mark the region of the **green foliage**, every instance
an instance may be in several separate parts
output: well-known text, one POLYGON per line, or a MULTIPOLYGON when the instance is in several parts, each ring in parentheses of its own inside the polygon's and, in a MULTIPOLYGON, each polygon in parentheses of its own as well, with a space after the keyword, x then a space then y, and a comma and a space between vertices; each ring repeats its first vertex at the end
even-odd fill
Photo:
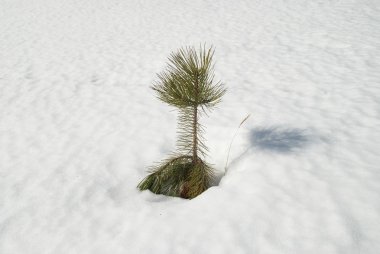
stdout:
POLYGON ((158 94, 159 99, 173 106, 180 108, 199 106, 209 108, 218 103, 225 92, 225 90, 220 82, 214 82, 214 76, 212 62, 214 52, 212 48, 207 49, 204 47, 197 53, 195 49, 191 47, 187 47, 175 53, 172 53, 169 59, 169 64, 166 71, 158 75, 159 81, 154 84, 153 88, 158 94))
POLYGON ((169 64, 166 70, 158 75, 158 80, 152 87, 159 99, 168 104, 179 109, 178 126, 178 135, 177 146, 181 155, 172 157, 152 169, 152 172, 137 186, 142 190, 148 189, 155 193, 186 198, 194 198, 208 188, 213 177, 212 169, 208 164, 204 162, 200 156, 205 157, 207 150, 202 135, 204 129, 199 122, 199 116, 209 110, 219 102, 226 91, 223 85, 219 82, 214 82, 214 77, 212 59, 215 51, 211 48, 200 47, 199 52, 192 47, 187 47, 172 53, 169 59, 169 64))
POLYGON ((190 199, 196 197, 204 191, 210 186, 210 182, 214 176, 212 169, 208 164, 200 160, 194 165, 191 156, 179 156, 168 159, 152 168, 151 173, 137 186, 142 190, 146 190, 148 189, 157 194, 162 194, 190 199))

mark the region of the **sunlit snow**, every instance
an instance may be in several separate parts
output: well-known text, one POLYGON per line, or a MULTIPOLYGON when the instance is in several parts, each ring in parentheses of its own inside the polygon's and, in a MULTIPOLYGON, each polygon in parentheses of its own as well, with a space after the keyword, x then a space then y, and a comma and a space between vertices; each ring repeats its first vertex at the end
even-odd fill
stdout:
POLYGON ((159 0, 0 0, 0 254, 79 254, 110 253, 237 254, 241 253, 316 254, 378 254, 380 250, 380 0, 303 1, 269 0, 201 1, 159 0), (207 159, 218 170, 219 182, 201 195, 191 200, 154 195, 148 191, 140 192, 136 187, 150 166, 175 150, 176 130, 176 112, 156 98, 150 87, 156 76, 165 66, 170 53, 183 46, 197 46, 204 43, 215 46, 216 79, 225 83, 228 91, 216 110, 200 120, 207 127, 205 135, 210 149, 207 159), (232 146, 227 174, 223 176, 228 147, 239 123, 248 113, 252 115, 240 129, 232 146))

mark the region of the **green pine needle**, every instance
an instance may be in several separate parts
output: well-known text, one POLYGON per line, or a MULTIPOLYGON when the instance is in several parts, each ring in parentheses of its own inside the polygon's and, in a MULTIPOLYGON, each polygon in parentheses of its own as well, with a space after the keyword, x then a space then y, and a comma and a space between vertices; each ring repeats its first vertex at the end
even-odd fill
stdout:
POLYGON ((180 197, 190 199, 197 196, 209 188, 211 183, 214 179, 214 174, 212 168, 206 163, 200 160, 195 164, 193 164, 191 156, 177 156, 169 159, 156 166, 148 176, 142 180, 138 186, 139 190, 149 190, 156 194, 162 194, 170 196, 180 197))
POLYGON ((173 106, 180 108, 195 106, 201 106, 207 108, 209 108, 217 104, 226 91, 221 82, 214 82, 214 73, 212 63, 214 52, 211 46, 209 49, 201 47, 198 53, 193 47, 186 47, 175 53, 172 53, 169 59, 169 64, 166 71, 158 75, 159 80, 152 87, 157 93, 159 99, 173 106))

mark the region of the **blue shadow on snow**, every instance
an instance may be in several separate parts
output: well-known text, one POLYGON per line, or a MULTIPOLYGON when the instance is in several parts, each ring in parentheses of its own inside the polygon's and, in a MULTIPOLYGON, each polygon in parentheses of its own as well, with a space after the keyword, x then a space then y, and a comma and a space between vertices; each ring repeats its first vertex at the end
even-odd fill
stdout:
POLYGON ((309 144, 311 140, 309 135, 306 134, 304 129, 291 128, 269 127, 262 127, 253 129, 250 133, 249 136, 251 147, 253 147, 266 151, 282 153, 290 153, 305 147, 309 144))

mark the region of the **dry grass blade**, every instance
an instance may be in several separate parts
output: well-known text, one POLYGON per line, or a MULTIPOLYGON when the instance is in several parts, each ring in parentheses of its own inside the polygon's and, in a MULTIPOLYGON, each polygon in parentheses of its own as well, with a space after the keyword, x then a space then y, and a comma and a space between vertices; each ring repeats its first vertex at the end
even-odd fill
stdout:
POLYGON ((232 138, 230 143, 229 146, 228 151, 227 158, 225 166, 225 170, 224 175, 226 175, 228 167, 227 168, 229 159, 230 152, 232 145, 233 142, 238 132, 238 131, 240 128, 244 123, 249 118, 251 114, 248 114, 241 122, 235 132, 233 138, 232 138))

